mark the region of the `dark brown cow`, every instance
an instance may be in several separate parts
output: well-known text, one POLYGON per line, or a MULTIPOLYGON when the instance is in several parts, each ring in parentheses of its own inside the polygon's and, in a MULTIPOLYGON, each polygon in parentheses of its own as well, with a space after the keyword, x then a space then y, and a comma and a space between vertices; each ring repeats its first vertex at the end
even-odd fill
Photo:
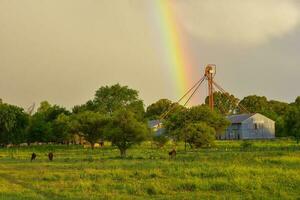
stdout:
POLYGON ((100 147, 104 147, 104 141, 100 141, 99 143, 100 147))
POLYGON ((31 158, 31 162, 36 159, 37 155, 34 153, 32 153, 31 158))
POLYGON ((171 158, 175 158, 176 157, 176 153, 177 153, 175 149, 173 149, 173 150, 169 152, 169 157, 171 158))
POLYGON ((53 161, 53 158, 54 156, 52 152, 51 151, 48 155, 49 161, 53 161))

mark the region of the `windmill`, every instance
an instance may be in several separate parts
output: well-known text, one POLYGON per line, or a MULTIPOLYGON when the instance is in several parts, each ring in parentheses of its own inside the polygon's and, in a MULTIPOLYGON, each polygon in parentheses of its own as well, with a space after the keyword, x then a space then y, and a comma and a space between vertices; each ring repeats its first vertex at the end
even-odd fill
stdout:
POLYGON ((27 113, 31 116, 33 114, 35 107, 35 103, 32 103, 27 109, 27 113))
MULTIPOLYGON (((187 98, 183 105, 186 106, 199 89, 205 80, 207 81, 208 91, 209 103, 209 107, 212 112, 214 109, 214 93, 217 89, 218 90, 227 97, 232 104, 236 107, 238 107, 241 111, 245 113, 249 113, 249 112, 246 108, 241 105, 234 99, 230 96, 228 92, 221 87, 214 79, 214 78, 216 74, 216 69, 217 69, 215 64, 207 64, 205 68, 205 72, 201 79, 196 82, 177 102, 177 104, 180 104, 183 100, 187 98)), ((161 116, 159 121, 163 120, 174 110, 176 106, 173 106, 168 110, 164 113, 161 116)))

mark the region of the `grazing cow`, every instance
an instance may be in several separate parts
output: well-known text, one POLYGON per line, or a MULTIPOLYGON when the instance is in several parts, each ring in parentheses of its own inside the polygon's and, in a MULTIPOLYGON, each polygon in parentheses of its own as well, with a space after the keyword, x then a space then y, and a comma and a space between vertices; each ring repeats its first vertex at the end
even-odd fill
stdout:
POLYGON ((169 152, 169 157, 171 158, 175 158, 176 157, 176 153, 177 153, 175 149, 173 149, 173 150, 169 152))
POLYGON ((100 141, 99 143, 100 147, 104 147, 104 141, 100 141))
POLYGON ((31 158, 31 162, 36 159, 37 155, 34 153, 32 153, 31 158))
POLYGON ((48 155, 49 161, 53 161, 53 158, 54 156, 52 152, 51 151, 48 155))

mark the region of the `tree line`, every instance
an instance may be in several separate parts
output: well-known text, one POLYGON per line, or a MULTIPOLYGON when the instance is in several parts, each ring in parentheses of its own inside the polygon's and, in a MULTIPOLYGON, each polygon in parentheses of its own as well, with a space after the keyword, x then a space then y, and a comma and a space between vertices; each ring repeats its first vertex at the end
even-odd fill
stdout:
POLYGON ((214 94, 216 102, 216 107, 215 111, 211 111, 206 104, 195 106, 188 108, 166 99, 162 99, 152 104, 145 109, 143 101, 138 95, 138 91, 127 87, 116 84, 116 85, 100 87, 95 93, 94 98, 81 105, 76 105, 70 111, 58 105, 52 105, 46 101, 42 102, 35 113, 32 116, 25 112, 23 108, 5 103, 0 100, 0 145, 28 143, 29 144, 38 142, 47 143, 69 143, 74 137, 74 135, 78 135, 90 143, 92 147, 100 141, 109 141, 120 150, 120 156, 126 156, 126 150, 132 146, 146 140, 151 140, 159 146, 163 146, 167 141, 171 139, 176 142, 181 141, 193 148, 213 146, 217 134, 223 133, 226 128, 231 123, 226 119, 226 115, 240 112, 232 102, 233 100, 247 108, 252 113, 260 113, 265 115, 276 121, 277 136, 290 136, 299 137, 300 123, 300 96, 291 104, 277 101, 269 100, 265 97, 255 96, 249 96, 240 100, 232 95, 229 103, 227 95, 217 92, 214 94), (163 134, 156 134, 152 132, 148 125, 149 120, 157 120, 168 111, 168 115, 162 121, 164 131, 163 134))

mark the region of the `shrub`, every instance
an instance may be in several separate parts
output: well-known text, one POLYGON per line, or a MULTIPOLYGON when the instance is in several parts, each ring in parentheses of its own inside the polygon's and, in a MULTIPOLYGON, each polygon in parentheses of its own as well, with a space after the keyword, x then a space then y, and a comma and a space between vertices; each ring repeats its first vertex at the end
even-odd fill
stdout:
POLYGON ((215 139, 216 133, 215 129, 209 126, 205 123, 203 122, 199 122, 201 123, 192 123, 187 125, 184 129, 184 133, 186 142, 190 144, 191 146, 195 146, 197 148, 205 147, 209 147, 214 146, 215 139))
POLYGON ((165 146, 165 145, 169 140, 169 138, 163 134, 159 135, 157 135, 153 136, 153 143, 159 148, 161 148, 165 146))

